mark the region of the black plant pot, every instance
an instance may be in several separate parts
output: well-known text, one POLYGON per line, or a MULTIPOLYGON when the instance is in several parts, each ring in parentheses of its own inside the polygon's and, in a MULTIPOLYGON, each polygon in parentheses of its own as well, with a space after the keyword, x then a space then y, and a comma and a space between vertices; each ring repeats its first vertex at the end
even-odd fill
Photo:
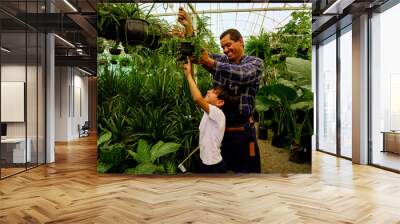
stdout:
POLYGON ((280 148, 284 147, 285 143, 285 138, 284 140, 285 136, 284 135, 280 135, 274 134, 274 136, 273 136, 271 144, 276 147, 280 148))
POLYGON ((267 127, 259 126, 258 135, 258 139, 263 140, 267 140, 268 138, 268 129, 267 127))
POLYGON ((154 50, 159 48, 161 45, 159 41, 161 37, 160 35, 149 35, 146 40, 144 44, 144 45, 150 49, 154 50))
POLYGON ((306 150, 302 145, 293 143, 290 146, 290 155, 289 160, 293 162, 301 164, 305 162, 306 162, 307 158, 307 154, 306 150))
POLYGON ((132 44, 130 45, 144 44, 148 36, 148 30, 149 24, 146 20, 138 19, 134 19, 120 20, 120 32, 121 40, 125 43, 132 44))
POLYGON ((194 47, 191 42, 181 42, 180 45, 180 50, 181 58, 180 56, 179 60, 186 60, 188 56, 189 57, 193 56, 194 52, 194 47))
POLYGON ((118 40, 119 38, 118 34, 119 26, 118 28, 116 23, 115 26, 109 26, 105 28, 102 32, 99 32, 98 36, 106 39, 113 40, 118 40))
POLYGON ((121 49, 113 49, 115 48, 109 50, 109 51, 111 55, 119 55, 121 53, 121 49))
POLYGON ((298 49, 297 50, 297 54, 301 56, 303 56, 307 55, 307 54, 309 50, 309 48, 300 48, 298 49))
POLYGON ((282 49, 283 48, 271 48, 271 54, 277 54, 281 53, 282 49))

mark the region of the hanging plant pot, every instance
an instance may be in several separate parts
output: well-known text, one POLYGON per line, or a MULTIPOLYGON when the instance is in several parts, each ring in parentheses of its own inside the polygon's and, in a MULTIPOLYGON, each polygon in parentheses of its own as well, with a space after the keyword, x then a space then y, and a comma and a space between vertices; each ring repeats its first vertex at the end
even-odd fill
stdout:
POLYGON ((110 26, 106 27, 103 31, 99 31, 98 34, 99 37, 102 37, 109 40, 118 40, 118 26, 116 23, 115 26, 110 26))
POLYGON ((180 50, 181 58, 180 56, 179 60, 186 60, 188 56, 189 57, 193 56, 195 50, 194 47, 191 42, 181 42, 180 45, 180 50))
POLYGON ((309 48, 298 48, 297 51, 298 54, 301 55, 307 55, 307 54, 309 50, 309 48))
POLYGON ((258 139, 263 140, 267 140, 268 138, 268 129, 267 127, 259 126, 258 135, 258 139))
POLYGON ((138 44, 142 44, 146 41, 148 34, 148 30, 149 24, 147 21, 140 19, 136 18, 134 19, 120 20, 120 34, 121 40, 125 43, 134 45, 138 44))
POLYGON ((111 48, 113 49, 109 49, 110 54, 113 55, 119 55, 121 53, 121 49, 111 48))
POLYGON ((146 40, 144 44, 147 47, 153 50, 158 49, 160 46, 159 39, 162 37, 159 35, 149 35, 146 40))

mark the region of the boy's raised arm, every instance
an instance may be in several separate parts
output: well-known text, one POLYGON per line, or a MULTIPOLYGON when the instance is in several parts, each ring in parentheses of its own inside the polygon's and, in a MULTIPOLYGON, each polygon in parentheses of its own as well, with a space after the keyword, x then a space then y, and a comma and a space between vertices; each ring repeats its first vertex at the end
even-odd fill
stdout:
POLYGON ((192 97, 196 104, 200 107, 206 112, 209 113, 209 105, 203 97, 195 82, 193 78, 193 73, 192 64, 189 58, 187 59, 187 63, 183 65, 184 73, 187 80, 192 97))

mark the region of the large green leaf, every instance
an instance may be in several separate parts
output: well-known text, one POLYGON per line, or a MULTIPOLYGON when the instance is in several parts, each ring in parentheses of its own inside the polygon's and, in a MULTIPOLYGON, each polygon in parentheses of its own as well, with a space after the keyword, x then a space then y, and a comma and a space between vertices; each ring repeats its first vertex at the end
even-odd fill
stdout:
POLYGON ((295 80, 302 83, 303 84, 311 85, 311 62, 310 60, 306 60, 299 58, 290 57, 286 58, 286 64, 288 73, 292 76, 293 80, 295 80))
POLYGON ((134 168, 130 168, 125 170, 125 173, 128 174, 151 174, 155 173, 155 172, 158 168, 158 166, 154 164, 150 163, 141 163, 134 168))
POLYGON ((308 110, 313 108, 313 101, 300 101, 302 102, 298 102, 290 105, 290 108, 293 110, 308 110))
POLYGON ((281 100, 284 100, 289 102, 294 100, 298 97, 297 90, 295 87, 290 87, 286 85, 278 83, 279 84, 273 84, 275 85, 271 86, 271 94, 278 96, 281 100))
POLYGON ((137 158, 136 160, 140 163, 150 163, 151 161, 150 146, 145 140, 141 139, 140 139, 138 143, 137 152, 137 158))
POLYGON ((108 131, 104 133, 99 137, 99 139, 97 141, 97 146, 99 146, 106 142, 110 141, 111 137, 112 137, 112 133, 108 131))
POLYGON ((151 161, 153 162, 157 159, 161 157, 170 153, 176 152, 179 148, 181 145, 176 143, 170 142, 166 143, 164 143, 164 144, 160 146, 154 147, 151 150, 151 161))
POLYGON ((261 113, 266 111, 270 109, 272 105, 271 100, 266 96, 261 95, 257 95, 256 98, 256 106, 255 108, 258 113, 261 113))
POLYGON ((97 164, 97 172, 102 173, 106 173, 113 165, 114 164, 99 162, 97 164))

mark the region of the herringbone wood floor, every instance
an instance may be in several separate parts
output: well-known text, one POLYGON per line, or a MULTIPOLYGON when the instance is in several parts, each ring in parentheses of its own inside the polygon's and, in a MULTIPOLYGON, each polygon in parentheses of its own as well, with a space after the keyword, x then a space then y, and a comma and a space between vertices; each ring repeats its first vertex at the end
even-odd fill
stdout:
POLYGON ((4 180, 0 181, 0 223, 172 223, 316 223, 400 223, 400 175, 367 166, 352 165, 350 161, 336 158, 316 151, 313 156, 313 175, 291 175, 287 178, 276 175, 236 175, 217 177, 213 176, 167 177, 139 177, 119 175, 100 175, 95 172, 96 152, 95 139, 92 137, 68 144, 57 144, 56 164, 43 166, 4 180))

